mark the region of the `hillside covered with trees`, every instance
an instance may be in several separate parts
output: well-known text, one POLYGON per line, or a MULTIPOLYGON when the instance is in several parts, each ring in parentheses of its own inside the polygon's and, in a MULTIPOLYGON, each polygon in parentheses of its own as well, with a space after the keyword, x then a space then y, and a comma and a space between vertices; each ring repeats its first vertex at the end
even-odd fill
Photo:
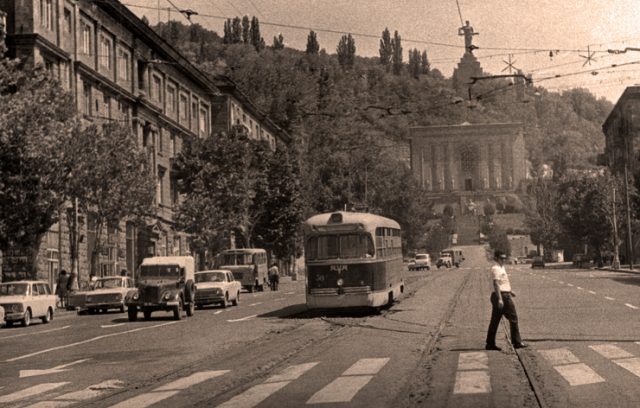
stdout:
POLYGON ((365 205, 371 210, 396 219, 404 226, 407 243, 411 248, 424 232, 426 220, 436 215, 411 176, 408 160, 408 130, 412 126, 470 123, 521 122, 525 124, 525 142, 533 176, 540 174, 544 163, 552 169, 554 178, 559 179, 570 169, 586 169, 595 166, 595 156, 603 150, 605 140, 600 127, 613 106, 609 101, 596 98, 585 89, 574 89, 558 94, 535 86, 527 87, 520 96, 513 85, 504 80, 483 81, 473 87, 471 100, 453 89, 452 82, 429 63, 428 50, 403 49, 401 33, 385 29, 380 38, 380 57, 366 58, 358 56, 357 41, 347 34, 336 44, 319 44, 315 32, 309 32, 306 51, 286 48, 286 39, 280 35, 271 41, 261 38, 258 18, 244 17, 226 21, 222 35, 195 24, 188 26, 173 20, 153 28, 173 46, 189 58, 204 72, 211 75, 223 74, 235 81, 257 106, 294 137, 292 152, 300 163, 300 177, 305 215, 320 211, 332 211, 350 205, 365 205))

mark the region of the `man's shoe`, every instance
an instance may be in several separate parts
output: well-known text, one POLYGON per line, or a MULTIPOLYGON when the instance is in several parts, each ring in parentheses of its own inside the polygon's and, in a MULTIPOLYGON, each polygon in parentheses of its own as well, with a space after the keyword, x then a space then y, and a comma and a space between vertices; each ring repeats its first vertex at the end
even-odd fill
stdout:
POLYGON ((522 343, 518 343, 513 345, 514 349, 518 349, 525 348, 529 347, 529 345, 523 342, 522 343))
POLYGON ((496 345, 487 344, 485 347, 485 350, 501 351, 502 349, 496 345))

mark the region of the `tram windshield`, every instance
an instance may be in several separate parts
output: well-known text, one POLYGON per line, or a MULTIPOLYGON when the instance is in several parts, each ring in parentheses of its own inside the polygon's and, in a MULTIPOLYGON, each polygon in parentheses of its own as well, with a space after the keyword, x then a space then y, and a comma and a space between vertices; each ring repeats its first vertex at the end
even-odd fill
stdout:
POLYGON ((370 235, 359 233, 357 234, 330 234, 314 236, 308 238, 305 255, 307 260, 342 259, 365 258, 370 258, 374 256, 375 252, 373 241, 370 235))

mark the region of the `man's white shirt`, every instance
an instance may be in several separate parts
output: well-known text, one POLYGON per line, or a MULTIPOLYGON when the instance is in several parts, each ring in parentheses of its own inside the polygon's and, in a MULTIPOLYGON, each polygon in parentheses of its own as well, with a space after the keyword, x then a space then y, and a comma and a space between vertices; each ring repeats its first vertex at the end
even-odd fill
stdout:
POLYGON ((504 267, 496 263, 490 268, 492 279, 498 282, 498 287, 501 292, 511 292, 511 288, 509 278, 504 267))

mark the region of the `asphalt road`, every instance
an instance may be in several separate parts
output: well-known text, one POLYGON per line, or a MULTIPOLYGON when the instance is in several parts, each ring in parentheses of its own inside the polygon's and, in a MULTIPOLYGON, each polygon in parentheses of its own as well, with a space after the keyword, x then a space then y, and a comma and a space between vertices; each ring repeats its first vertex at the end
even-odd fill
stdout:
POLYGON ((169 313, 156 312, 150 321, 127 322, 126 314, 115 313, 92 315, 59 314, 52 323, 0 330, 0 407, 55 407, 78 406, 101 407, 291 407, 320 405, 324 407, 498 407, 637 407, 640 393, 636 390, 640 374, 640 348, 638 330, 640 274, 562 268, 532 269, 527 265, 509 266, 523 337, 532 347, 516 352, 509 346, 503 324, 498 335, 503 352, 484 351, 484 339, 490 315, 488 264, 483 247, 463 247, 467 259, 461 268, 406 273, 408 293, 400 302, 378 314, 348 313, 321 315, 307 313, 304 304, 304 281, 283 281, 279 292, 243 293, 239 307, 198 309, 193 317, 174 322, 169 313))

